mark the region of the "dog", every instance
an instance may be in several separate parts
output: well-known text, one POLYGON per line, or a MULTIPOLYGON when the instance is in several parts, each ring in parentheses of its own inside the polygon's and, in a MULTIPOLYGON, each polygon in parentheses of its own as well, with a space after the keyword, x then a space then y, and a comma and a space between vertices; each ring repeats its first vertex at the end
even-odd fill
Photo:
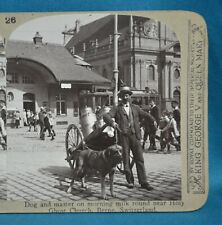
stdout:
POLYGON ((106 198, 105 187, 105 178, 107 174, 109 174, 110 186, 110 193, 113 198, 114 196, 113 184, 114 178, 115 168, 118 164, 122 162, 122 147, 118 145, 112 145, 102 151, 97 151, 90 149, 79 150, 75 150, 72 155, 73 159, 75 163, 75 166, 73 174, 73 178, 67 191, 69 193, 71 193, 73 184, 76 179, 80 178, 81 180, 81 186, 86 188, 85 184, 85 180, 84 178, 88 170, 95 170, 99 172, 101 180, 101 198, 104 199, 108 199, 106 198))

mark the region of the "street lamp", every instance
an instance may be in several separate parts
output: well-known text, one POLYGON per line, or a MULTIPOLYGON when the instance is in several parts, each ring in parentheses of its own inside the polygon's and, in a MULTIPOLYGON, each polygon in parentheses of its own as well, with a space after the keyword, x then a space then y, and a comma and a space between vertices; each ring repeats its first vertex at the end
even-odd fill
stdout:
POLYGON ((133 69, 133 87, 135 87, 136 79, 136 75, 135 60, 135 37, 137 26, 136 21, 134 21, 133 24, 133 38, 132 36, 133 40, 133 44, 132 42, 133 46, 133 50, 132 52, 133 58, 132 56, 133 61, 132 59, 133 69))
POLYGON ((118 65, 118 39, 120 35, 119 36, 118 29, 118 16, 119 15, 115 14, 114 19, 114 68, 113 72, 115 84, 114 91, 113 102, 114 106, 117 106, 118 104, 118 72, 119 74, 118 65))

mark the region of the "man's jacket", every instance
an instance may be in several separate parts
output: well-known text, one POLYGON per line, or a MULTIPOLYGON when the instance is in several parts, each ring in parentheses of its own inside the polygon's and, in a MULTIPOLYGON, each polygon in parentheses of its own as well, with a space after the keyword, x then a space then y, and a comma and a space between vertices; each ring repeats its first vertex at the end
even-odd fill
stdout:
MULTIPOLYGON (((129 117, 126 112, 124 108, 123 104, 121 104, 117 106, 112 108, 109 113, 108 113, 103 116, 104 122, 111 126, 112 126, 113 122, 112 118, 115 118, 115 122, 118 123, 119 127, 122 132, 123 136, 125 133, 125 135, 129 133, 130 128, 129 117)), ((152 121, 155 121, 155 119, 148 113, 143 110, 138 106, 134 104, 130 104, 129 106, 131 109, 132 114, 135 133, 137 139, 141 139, 140 123, 141 119, 145 117, 152 121)))

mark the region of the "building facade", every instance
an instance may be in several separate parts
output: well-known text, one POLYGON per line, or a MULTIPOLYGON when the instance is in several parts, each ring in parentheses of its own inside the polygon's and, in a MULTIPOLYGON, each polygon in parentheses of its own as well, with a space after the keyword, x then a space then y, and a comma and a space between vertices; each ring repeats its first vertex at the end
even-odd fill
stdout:
POLYGON ((7 44, 7 49, 6 53, 7 59, 7 93, 10 98, 8 98, 7 106, 9 110, 18 109, 21 113, 25 110, 30 110, 38 113, 41 106, 42 106, 51 111, 55 115, 57 124, 66 124, 78 122, 80 110, 83 105, 80 101, 80 92, 90 92, 99 88, 103 88, 108 89, 110 86, 110 81, 104 78, 91 70, 89 64, 82 61, 80 57, 76 58, 72 56, 68 50, 61 45, 51 44, 42 42, 42 37, 37 33, 32 42, 18 41, 9 41, 7 44))
MULTIPOLYGON (((180 58, 180 44, 175 33, 164 23, 151 19, 142 17, 123 15, 118 15, 118 30, 119 34, 118 45, 118 63, 119 77, 125 85, 131 86, 135 90, 142 91, 146 93, 158 93, 162 110, 166 109, 171 109, 170 101, 174 98, 180 101, 180 73, 181 69, 180 58)), ((71 52, 80 56, 87 62, 91 64, 96 72, 100 74, 104 77, 112 81, 113 77, 114 49, 113 44, 114 20, 114 15, 110 15, 75 29, 75 33, 70 35, 70 39, 67 39, 68 33, 64 33, 64 40, 68 40, 65 47, 71 52)))

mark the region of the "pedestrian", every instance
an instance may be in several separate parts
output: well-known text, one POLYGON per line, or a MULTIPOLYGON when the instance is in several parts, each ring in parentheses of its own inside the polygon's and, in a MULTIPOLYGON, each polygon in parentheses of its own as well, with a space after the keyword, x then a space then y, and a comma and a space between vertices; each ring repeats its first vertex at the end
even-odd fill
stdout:
POLYGON ((49 119, 48 115, 46 111, 43 112, 44 118, 44 127, 43 132, 45 137, 45 135, 46 129, 48 131, 49 135, 51 138, 51 140, 54 140, 54 135, 52 134, 51 127, 49 120, 49 119))
POLYGON ((34 122, 33 120, 34 131, 37 132, 38 131, 37 126, 39 119, 38 115, 35 111, 33 118, 34 122))
POLYGON ((149 190, 149 191, 153 189, 147 181, 143 154, 140 139, 141 141, 140 122, 140 117, 150 118, 152 121, 156 121, 150 114, 144 111, 138 106, 130 103, 131 99, 132 92, 129 87, 125 86, 120 89, 119 96, 122 100, 122 101, 119 105, 112 108, 108 113, 104 115, 104 121, 109 125, 115 128, 119 128, 121 131, 119 136, 120 138, 120 143, 123 148, 123 152, 122 152, 124 168, 126 179, 128 183, 127 188, 134 188, 134 179, 132 171, 130 167, 130 151, 132 151, 133 156, 136 166, 139 183, 143 189, 149 190), (112 121, 114 117, 115 121, 112 121))
POLYGON ((180 111, 178 101, 174 100, 171 102, 171 105, 173 109, 173 117, 175 120, 177 124, 177 128, 180 133, 180 111))
MULTIPOLYGON (((141 126, 143 129, 143 141, 142 148, 145 149, 145 145, 150 132, 152 121, 152 119, 148 118, 143 118, 141 122, 141 126)), ((143 110, 147 112, 150 113, 150 111, 146 109, 143 110)))
POLYGON ((34 115, 32 111, 30 111, 29 124, 29 132, 31 131, 31 127, 33 126, 34 117, 33 119, 34 115))
MULTIPOLYGON (((165 127, 161 125, 160 127, 161 131, 161 139, 160 137, 161 147, 163 151, 166 146, 167 146, 167 153, 170 153, 170 144, 172 144, 176 149, 178 152, 180 149, 180 144, 178 141, 179 131, 178 131, 176 122, 173 116, 173 112, 169 112, 168 115, 168 120, 165 116, 165 121, 167 121, 167 125, 165 127)), ((163 124, 163 121, 160 122, 163 124)))
MULTIPOLYGON (((173 117, 176 122, 176 126, 179 133, 177 137, 176 135, 176 138, 180 146, 180 113, 179 104, 177 100, 173 100, 171 103, 171 105, 173 109, 173 117)), ((180 150, 179 148, 178 150, 180 150)))
POLYGON ((148 149, 149 150, 157 150, 155 139, 156 135, 156 133, 159 123, 159 109, 156 105, 154 101, 154 99, 150 99, 150 113, 153 117, 155 120, 157 126, 156 127, 153 121, 150 121, 149 125, 150 127, 149 131, 148 134, 149 132, 149 137, 150 145, 148 149))
POLYGON ((14 115, 15 121, 15 127, 18 128, 19 128, 20 124, 20 120, 21 120, 19 109, 18 111, 17 109, 14 115))
POLYGON ((40 111, 38 115, 39 120, 38 121, 40 128, 40 139, 43 140, 44 140, 45 136, 44 131, 43 133, 44 127, 44 110, 45 112, 44 107, 40 107, 40 111))
POLYGON ((54 138, 56 135, 54 128, 55 123, 54 120, 53 116, 51 111, 50 110, 48 114, 49 118, 50 128, 51 130, 52 140, 54 140, 54 138))
POLYGON ((170 120, 168 116, 169 114, 169 112, 165 111, 164 110, 160 119, 159 125, 160 133, 160 152, 164 152, 166 147, 167 147, 167 148, 166 152, 170 153, 170 141, 168 129, 166 129, 169 124, 170 120))
POLYGON ((27 109, 26 117, 27 119, 27 125, 29 126, 30 123, 31 113, 30 109, 27 109))
POLYGON ((23 122, 24 126, 27 126, 27 113, 25 109, 23 109, 23 122))
POLYGON ((37 126, 37 113, 33 113, 31 110, 30 114, 29 123, 29 133, 31 130, 32 125, 35 132, 36 130, 37 132, 36 124, 37 126))

